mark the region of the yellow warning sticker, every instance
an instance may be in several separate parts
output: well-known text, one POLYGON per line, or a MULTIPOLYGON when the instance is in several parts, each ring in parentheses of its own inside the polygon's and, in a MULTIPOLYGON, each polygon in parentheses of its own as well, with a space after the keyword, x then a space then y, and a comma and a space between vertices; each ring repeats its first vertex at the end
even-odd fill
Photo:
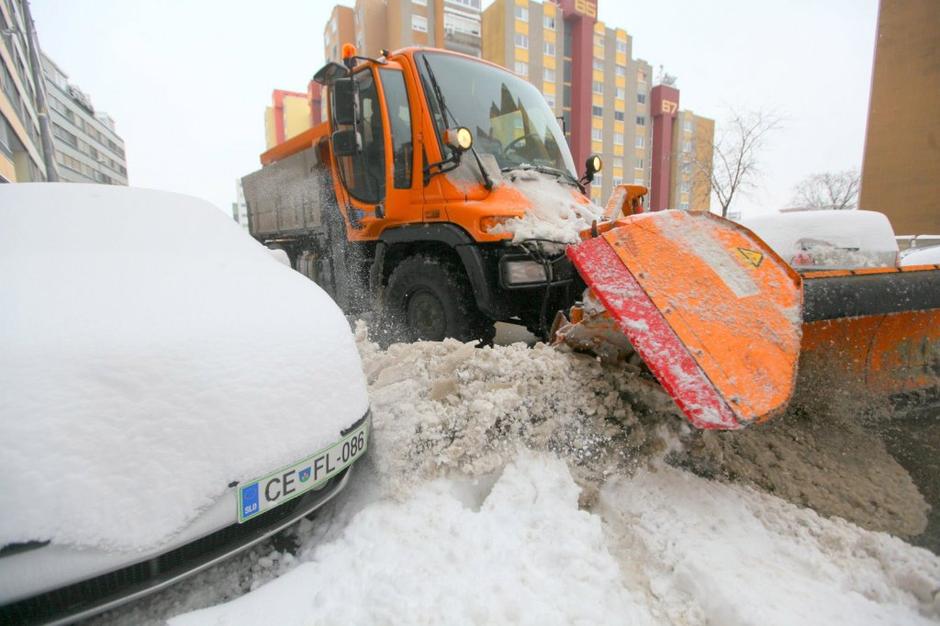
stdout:
POLYGON ((759 252, 752 250, 744 248, 737 248, 738 252, 743 256, 745 260, 755 268, 759 267, 763 259, 763 254, 759 252))

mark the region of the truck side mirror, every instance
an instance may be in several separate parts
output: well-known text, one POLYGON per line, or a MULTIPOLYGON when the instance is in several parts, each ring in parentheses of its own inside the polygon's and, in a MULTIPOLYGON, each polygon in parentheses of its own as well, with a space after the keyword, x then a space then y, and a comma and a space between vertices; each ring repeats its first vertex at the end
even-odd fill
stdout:
POLYGON ((331 88, 332 94, 332 111, 334 120, 337 125, 354 125, 357 117, 356 106, 356 97, 353 80, 352 78, 342 78, 334 81, 331 88))
POLYGON ((357 130, 351 129, 333 131, 331 138, 334 156, 341 157, 353 156, 360 153, 362 148, 361 136, 357 130))

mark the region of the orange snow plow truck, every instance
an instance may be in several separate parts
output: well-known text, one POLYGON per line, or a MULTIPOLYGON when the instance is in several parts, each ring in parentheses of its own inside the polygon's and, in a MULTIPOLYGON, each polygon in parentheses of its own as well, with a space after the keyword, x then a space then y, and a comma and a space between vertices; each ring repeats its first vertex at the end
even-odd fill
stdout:
POLYGON ((770 418, 794 406, 877 406, 896 411, 936 406, 940 397, 940 266, 886 267, 799 273, 747 228, 710 214, 678 211, 644 212, 642 186, 619 184, 604 208, 593 204, 585 190, 601 167, 600 158, 591 156, 579 178, 563 132, 541 93, 532 85, 495 64, 443 50, 410 48, 367 59, 346 45, 343 63, 328 63, 314 76, 327 92, 328 120, 261 154, 261 169, 242 178, 251 235, 269 247, 285 250, 293 267, 322 286, 351 315, 372 312, 372 328, 387 341, 456 339, 491 342, 496 320, 522 324, 538 336, 615 361, 639 358, 696 428, 734 429, 770 418))

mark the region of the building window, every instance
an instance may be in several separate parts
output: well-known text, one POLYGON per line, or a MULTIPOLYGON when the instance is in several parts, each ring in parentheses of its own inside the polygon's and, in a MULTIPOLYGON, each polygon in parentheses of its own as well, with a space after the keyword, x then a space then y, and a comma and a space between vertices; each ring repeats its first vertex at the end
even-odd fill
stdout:
POLYGON ((521 33, 516 33, 514 39, 515 46, 522 49, 528 49, 528 39, 527 35, 519 34, 521 33))
POLYGON ((646 101, 646 94, 642 93, 638 93, 637 96, 637 102, 641 104, 645 103, 646 101))
POLYGON ((413 4, 417 5, 426 6, 427 6, 427 0, 411 0, 413 4))
POLYGON ((637 82, 640 83, 646 83, 647 81, 647 74, 645 70, 641 69, 637 71, 637 82))
POLYGON ((599 34, 595 34, 594 37, 594 46, 597 47, 603 48, 605 44, 604 37, 603 35, 599 34))
POLYGON ((528 7, 524 7, 517 5, 515 7, 515 18, 528 23, 529 15, 528 7))
POLYGON ((691 119, 686 119, 683 124, 683 127, 686 132, 691 132, 693 128, 693 124, 691 119))
POLYGON ((556 79, 556 73, 554 69, 547 68, 543 70, 543 76, 544 82, 551 83, 555 83, 556 79))
POLYGON ((444 18, 444 29, 446 33, 451 34, 458 33, 467 34, 478 37, 481 35, 480 26, 479 21, 452 13, 445 13, 444 18))
POLYGON ((526 62, 516 61, 514 67, 515 73, 523 77, 528 77, 528 65, 526 62))
POLYGON ((554 42, 544 42, 543 47, 543 51, 545 55, 552 56, 556 56, 556 48, 554 42))
POLYGON ((618 39, 616 42, 616 51, 619 53, 626 53, 627 51, 627 43, 626 41, 622 41, 618 39))
POLYGON ((603 83, 599 81, 592 81, 592 88, 593 92, 599 94, 603 94, 603 83))
POLYGON ((615 120, 618 121, 624 121, 624 112, 622 111, 615 111, 614 116, 615 120))
POLYGON ((544 95, 545 100, 549 107, 553 110, 555 109, 556 103, 555 95, 551 95, 545 94, 547 95, 544 95))
POLYGON ((637 135, 635 141, 635 147, 638 148, 644 148, 645 146, 645 139, 643 135, 637 135))
POLYGON ((591 185, 599 190, 603 185, 603 179, 601 175, 599 174, 595 174, 592 182, 591 185))
POLYGON ((623 133, 614 133, 613 135, 614 141, 614 145, 618 145, 622 146, 624 143, 624 137, 623 133))
POLYGON ((625 89, 620 87, 616 87, 616 98, 621 100, 625 99, 625 89))
POLYGON ((646 122, 646 118, 643 116, 637 116, 636 119, 636 124, 639 126, 645 126, 646 122))
POLYGON ((594 57, 593 60, 593 69, 603 71, 604 69, 604 64, 603 60, 596 57, 594 57))
POLYGON ((592 128, 592 140, 597 142, 603 141, 603 130, 599 128, 592 128))
POLYGON ((554 16, 543 15, 543 28, 547 30, 555 30, 555 20, 554 16))
POLYGON ((682 150, 684 153, 688 153, 692 151, 692 145, 690 141, 687 141, 683 142, 682 150))
POLYGON ((617 65, 615 69, 616 76, 620 77, 624 77, 626 72, 626 71, 625 67, 617 65))
POLYGON ((616 177, 614 178, 613 179, 613 184, 614 186, 618 186, 622 184, 624 182, 623 181, 622 177, 616 177))
POLYGON ((640 170, 644 169, 644 163, 642 159, 637 159, 636 163, 635 164, 635 169, 640 170))
POLYGON ((592 106, 592 114, 593 116, 602 117, 603 115, 603 111, 602 107, 594 106, 592 106))
POLYGON ((412 27, 413 31, 422 32, 428 32, 428 25, 427 18, 423 16, 417 15, 412 15, 412 27))
POLYGON ((644 185, 645 187, 645 179, 642 177, 637 176, 639 177, 635 177, 634 182, 634 184, 639 185, 644 185))

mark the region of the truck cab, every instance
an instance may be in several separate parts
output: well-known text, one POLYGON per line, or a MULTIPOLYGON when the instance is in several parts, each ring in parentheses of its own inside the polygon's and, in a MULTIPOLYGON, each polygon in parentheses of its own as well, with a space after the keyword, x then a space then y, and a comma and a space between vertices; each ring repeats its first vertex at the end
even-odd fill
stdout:
POLYGON ((329 63, 314 76, 327 90, 328 120, 261 155, 262 169, 243 178, 251 234, 270 247, 284 248, 296 268, 318 282, 351 314, 373 311, 373 327, 393 340, 442 339, 491 340, 495 320, 523 324, 539 336, 547 336, 555 312, 572 304, 585 287, 564 253, 566 244, 578 241, 578 233, 611 216, 589 200, 584 190, 601 163, 594 156, 579 179, 562 130, 541 93, 531 84, 495 64, 444 50, 408 48, 373 59, 359 57, 347 46, 343 64, 329 63))

